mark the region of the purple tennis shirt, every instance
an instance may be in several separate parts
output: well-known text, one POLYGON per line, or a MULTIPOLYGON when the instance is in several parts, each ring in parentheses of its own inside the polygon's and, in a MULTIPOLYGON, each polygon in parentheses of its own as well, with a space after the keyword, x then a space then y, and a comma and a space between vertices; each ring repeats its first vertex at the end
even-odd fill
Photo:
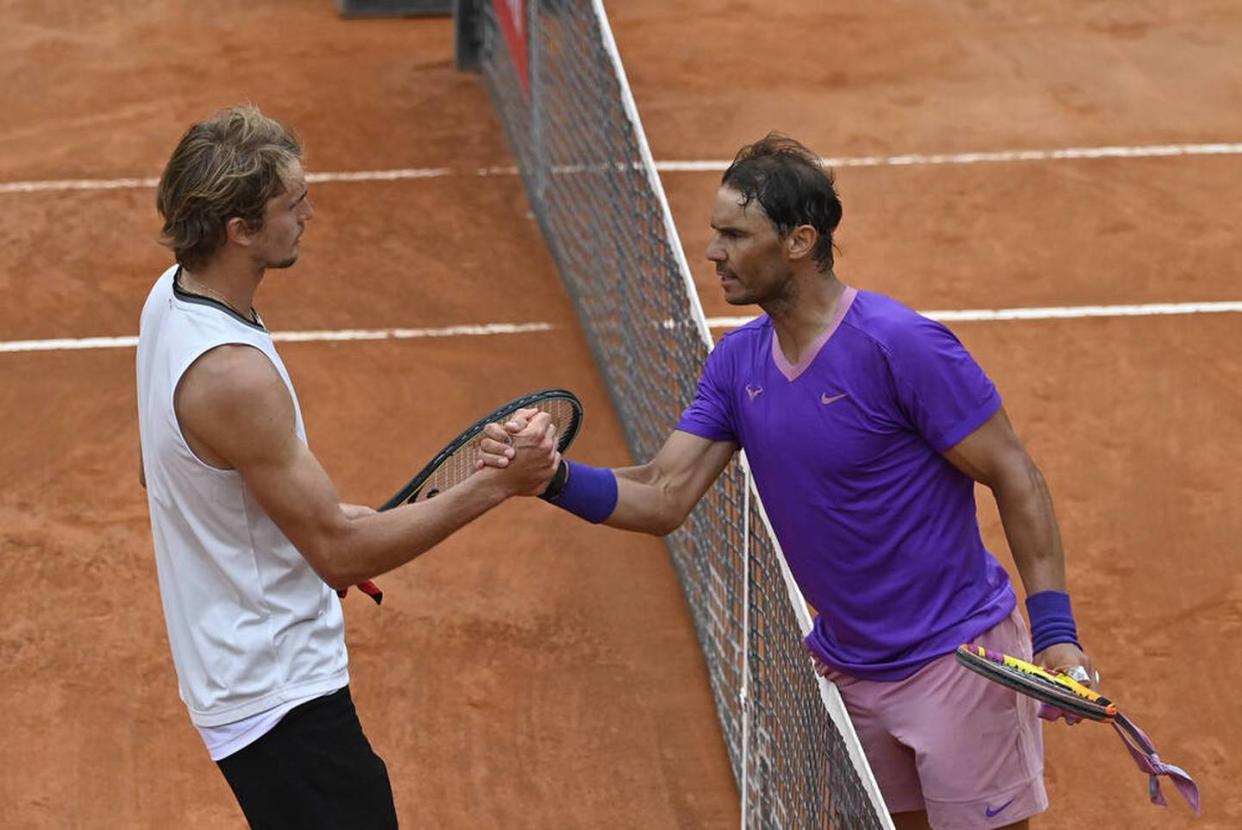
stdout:
POLYGON ((765 315, 724 336, 708 357, 694 399, 676 428, 710 440, 735 441, 745 450, 763 502, 794 577, 818 615, 806 644, 830 667, 867 680, 900 680, 994 626, 1010 613, 1017 600, 1005 570, 983 544, 977 522, 973 480, 956 469, 941 454, 971 434, 1000 408, 1000 396, 991 381, 949 329, 880 294, 847 289, 829 326, 795 366, 781 352, 771 320, 765 315))

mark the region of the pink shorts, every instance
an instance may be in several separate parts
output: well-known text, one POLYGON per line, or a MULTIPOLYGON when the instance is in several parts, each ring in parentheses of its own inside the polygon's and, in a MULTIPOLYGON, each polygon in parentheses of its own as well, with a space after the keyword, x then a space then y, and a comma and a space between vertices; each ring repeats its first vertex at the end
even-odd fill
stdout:
MULTIPOLYGON (((1037 702, 965 669, 951 653, 934 661, 905 680, 896 682, 867 681, 831 671, 826 674, 839 688, 888 807, 892 813, 926 810, 930 825, 937 830, 990 830, 1039 814, 1049 806, 1043 781, 1043 742, 1037 702)), ((1029 634, 1017 607, 1009 617, 974 641, 978 644, 1029 660, 1032 652, 1029 634)))

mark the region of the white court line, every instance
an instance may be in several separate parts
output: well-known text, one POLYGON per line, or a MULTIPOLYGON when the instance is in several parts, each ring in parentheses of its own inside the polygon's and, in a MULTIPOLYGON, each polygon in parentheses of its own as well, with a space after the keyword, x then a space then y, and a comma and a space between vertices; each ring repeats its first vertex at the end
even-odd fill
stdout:
MULTIPOLYGON (((1116 158, 1143 158, 1204 155, 1242 155, 1242 143, 1208 143, 1169 145, 1085 147, 948 154, 911 154, 890 156, 824 157, 821 162, 830 167, 913 166, 918 165, 953 165, 1026 161, 1073 160, 1116 158)), ((724 171, 731 161, 673 161, 657 163, 657 169, 672 172, 724 171)))
MULTIPOLYGON (((1123 317, 1177 315, 1212 313, 1242 313, 1242 301, 1223 301, 1219 302, 1167 303, 1128 305, 1013 308, 1001 309, 947 310, 931 310, 918 312, 924 316, 943 322, 1065 319, 1100 317, 1123 317)), ((757 318, 753 316, 709 318, 710 328, 735 328, 757 318)))
MULTIPOLYGON (((407 339, 438 337, 483 336, 548 331, 554 328, 553 324, 538 322, 521 324, 499 323, 414 329, 398 328, 393 329, 275 332, 271 337, 278 342, 310 342, 407 339)), ((0 352, 21 352, 121 348, 134 348, 139 340, 136 336, 119 336, 70 339, 55 339, 0 342, 0 352)))
MULTIPOLYGON (((922 315, 944 322, 1064 319, 1098 317, 1120 317, 1182 315, 1212 313, 1242 313, 1242 301, 1126 305, 923 311, 922 315)), ((285 332, 273 332, 273 340, 280 342, 312 342, 405 339, 436 337, 503 335, 550 331, 557 327, 546 321, 520 324, 500 323, 413 329, 364 329, 285 332)), ((0 341, 0 353, 121 348, 134 348, 138 342, 135 336, 13 341, 0 341)), ((710 329, 736 328, 753 320, 754 316, 706 318, 710 329)))
MULTIPOLYGON (((830 167, 855 167, 974 164, 1027 161, 1074 160, 1114 158, 1140 158, 1242 154, 1242 143, 1198 143, 1161 145, 1081 147, 944 154, 910 154, 886 156, 826 157, 823 162, 830 167)), ((510 166, 494 166, 469 170, 457 170, 445 167, 309 173, 307 179, 312 183, 390 181, 458 176, 514 176, 518 168, 510 166)), ((159 178, 87 179, 0 182, 0 194, 67 191, 154 188, 159 178)), ((661 172, 688 172, 721 171, 730 165, 730 160, 655 161, 655 168, 661 172)))

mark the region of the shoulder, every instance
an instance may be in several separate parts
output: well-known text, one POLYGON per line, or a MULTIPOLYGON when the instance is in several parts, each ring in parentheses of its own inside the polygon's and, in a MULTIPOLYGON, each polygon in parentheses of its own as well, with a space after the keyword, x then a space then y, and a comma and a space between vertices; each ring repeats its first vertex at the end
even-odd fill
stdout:
POLYGON ((267 355, 257 347, 243 344, 231 343, 217 346, 202 353, 183 373, 177 394, 182 403, 239 410, 256 404, 275 403, 288 398, 287 388, 275 366, 267 355))
POLYGON ((717 342, 713 351, 731 354, 746 352, 759 348, 770 341, 772 326, 770 318, 766 314, 762 314, 741 326, 726 333, 717 342))
POLYGON ((765 314, 725 334, 716 342, 706 359, 703 371, 704 375, 722 381, 735 375, 739 368, 752 364, 770 349, 772 325, 769 317, 765 314))
POLYGON ((945 325, 915 311, 896 299, 877 293, 860 291, 845 324, 870 340, 885 353, 891 355, 922 349, 929 345, 948 340, 956 343, 957 339, 945 325))
POLYGON ((197 451, 204 447, 225 464, 239 470, 258 459, 269 458, 272 451, 283 452, 296 436, 297 416, 293 399, 274 366, 262 351, 248 345, 226 344, 207 351, 186 370, 174 395, 174 406, 183 431, 197 451))

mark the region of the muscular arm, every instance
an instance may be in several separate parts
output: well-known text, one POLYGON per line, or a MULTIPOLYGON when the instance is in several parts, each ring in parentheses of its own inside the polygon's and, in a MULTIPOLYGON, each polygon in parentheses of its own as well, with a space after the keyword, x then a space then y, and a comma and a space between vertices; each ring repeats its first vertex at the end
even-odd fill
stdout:
MULTIPOLYGON (((1042 475, 1013 429, 1003 407, 977 430, 957 445, 945 452, 945 457, 960 470, 992 490, 1011 552, 1028 596, 1044 591, 1066 592, 1065 559, 1050 492, 1042 475)), ((1084 666, 1090 674, 1093 664, 1090 658, 1072 643, 1057 643, 1034 656, 1039 664, 1060 670, 1073 666, 1084 666)))
POLYGON ((708 488, 722 472, 737 449, 736 443, 724 441, 712 441, 681 431, 674 431, 654 458, 644 465, 615 469, 618 485, 618 504, 605 523, 609 526, 665 536, 680 526, 708 488))
POLYGON ((1002 407, 977 430, 943 454, 955 467, 990 489, 994 496, 1009 546, 1027 594, 1046 590, 1066 591, 1064 557, 1059 530, 1050 493, 1043 477, 1013 429, 1002 407))
POLYGON ((540 492, 550 477, 559 458, 555 452, 546 418, 532 420, 530 428, 514 439, 517 455, 505 469, 485 468, 435 499, 375 514, 343 510, 331 480, 295 430, 295 409, 287 388, 269 360, 258 350, 244 346, 223 346, 206 353, 184 375, 176 393, 176 412, 184 434, 195 452, 209 464, 236 469, 271 518, 330 587, 342 588, 386 572, 416 557, 511 495, 540 492))

